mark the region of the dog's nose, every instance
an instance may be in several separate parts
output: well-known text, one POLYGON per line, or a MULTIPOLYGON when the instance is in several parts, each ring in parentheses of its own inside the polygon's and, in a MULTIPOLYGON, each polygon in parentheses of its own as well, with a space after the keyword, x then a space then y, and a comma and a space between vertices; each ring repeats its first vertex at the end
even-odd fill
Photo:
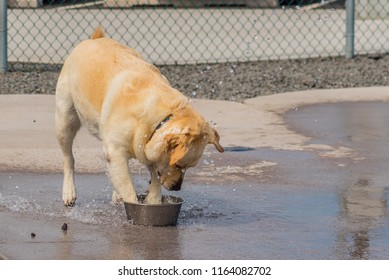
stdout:
POLYGON ((183 180, 183 178, 180 178, 175 184, 171 186, 170 190, 175 191, 179 191, 181 188, 183 180))

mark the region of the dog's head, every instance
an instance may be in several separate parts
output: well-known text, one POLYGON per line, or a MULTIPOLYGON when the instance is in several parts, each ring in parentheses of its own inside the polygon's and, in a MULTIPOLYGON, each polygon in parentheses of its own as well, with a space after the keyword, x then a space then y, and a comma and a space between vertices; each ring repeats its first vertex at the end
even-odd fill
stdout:
POLYGON ((186 170, 190 167, 194 167, 198 162, 202 155, 207 144, 213 144, 219 152, 225 151, 219 142, 220 138, 216 130, 209 125, 200 115, 188 108, 184 108, 172 115, 170 119, 163 124, 153 135, 149 142, 145 145, 145 154, 147 158, 152 164, 153 171, 158 175, 160 182, 166 189, 177 191, 181 189, 181 185, 183 181, 186 170))

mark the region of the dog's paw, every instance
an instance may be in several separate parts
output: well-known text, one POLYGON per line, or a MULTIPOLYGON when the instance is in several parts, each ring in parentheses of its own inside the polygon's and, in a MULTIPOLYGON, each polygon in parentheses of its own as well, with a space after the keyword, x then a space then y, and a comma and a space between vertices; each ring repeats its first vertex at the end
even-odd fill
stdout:
POLYGON ((63 195, 63 201, 65 206, 72 207, 75 205, 76 197, 74 196, 67 196, 63 195))
POLYGON ((162 204, 162 195, 153 195, 153 196, 149 193, 146 197, 144 201, 147 204, 162 204))
POLYGON ((76 198, 77 200, 76 190, 74 186, 74 185, 65 184, 63 187, 62 192, 62 199, 65 206, 74 206, 75 204, 76 198))
POLYGON ((127 195, 129 196, 124 197, 120 195, 115 191, 113 191, 112 198, 112 203, 115 204, 119 204, 123 202, 134 203, 138 202, 137 196, 136 193, 132 195, 127 195))
POLYGON ((122 199, 120 195, 115 191, 113 191, 112 196, 112 203, 115 205, 117 205, 121 203, 122 201, 122 199))

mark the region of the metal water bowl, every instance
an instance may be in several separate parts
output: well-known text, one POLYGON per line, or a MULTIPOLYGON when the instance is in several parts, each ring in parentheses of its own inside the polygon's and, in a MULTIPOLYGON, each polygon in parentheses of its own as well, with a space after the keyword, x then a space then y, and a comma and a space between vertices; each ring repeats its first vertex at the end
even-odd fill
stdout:
POLYGON ((132 203, 124 203, 127 216, 128 220, 132 220, 133 225, 156 226, 175 226, 177 222, 183 201, 180 197, 164 195, 162 197, 162 204, 148 204, 142 203, 147 195, 138 195, 138 202, 132 203))

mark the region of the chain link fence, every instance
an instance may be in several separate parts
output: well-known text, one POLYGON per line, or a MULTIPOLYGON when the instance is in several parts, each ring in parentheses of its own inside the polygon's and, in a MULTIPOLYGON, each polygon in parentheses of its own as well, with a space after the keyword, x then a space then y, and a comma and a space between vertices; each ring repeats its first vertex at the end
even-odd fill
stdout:
MULTIPOLYGON (((22 69, 36 65, 52 68, 58 68, 75 45, 89 37, 97 26, 101 26, 105 29, 106 35, 139 51, 145 59, 155 64, 190 64, 289 59, 336 56, 345 56, 346 18, 346 1, 320 0, 197 0, 80 0, 0 0, 7 1, 7 51, 8 69, 22 69)), ((353 9, 355 13, 353 40, 355 54, 387 53, 389 49, 389 0, 356 0, 353 9)))

